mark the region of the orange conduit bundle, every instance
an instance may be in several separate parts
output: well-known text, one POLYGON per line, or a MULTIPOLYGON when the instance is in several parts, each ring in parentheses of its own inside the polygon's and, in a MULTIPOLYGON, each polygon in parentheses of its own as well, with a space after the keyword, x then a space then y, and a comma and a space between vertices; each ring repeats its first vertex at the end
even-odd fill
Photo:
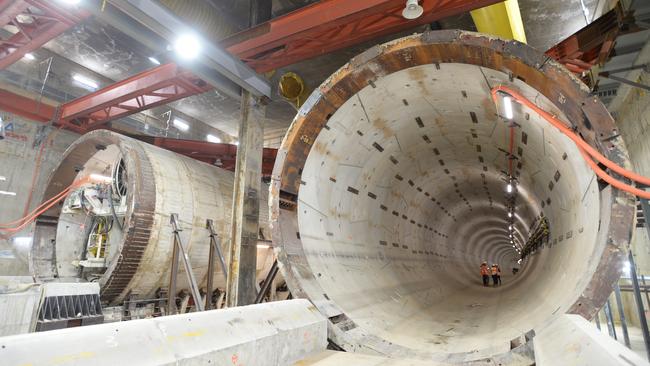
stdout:
POLYGON ((551 124, 572 140, 589 166, 595 173, 599 177, 614 187, 639 197, 647 199, 650 199, 650 193, 627 184, 611 176, 597 165, 594 159, 605 166, 618 174, 643 185, 650 186, 650 178, 639 175, 620 166, 608 159, 590 145, 574 132, 555 116, 539 107, 531 101, 512 89, 506 86, 500 85, 491 90, 492 97, 495 103, 498 104, 498 92, 504 93, 523 105, 533 110, 537 113, 545 120, 551 124))
MULTIPOLYGON (((73 190, 88 183, 92 183, 93 181, 90 177, 86 177, 72 183, 72 184, 54 196, 44 202, 24 217, 14 221, 6 223, 0 223, 0 234, 13 234, 20 231, 32 222, 39 216, 63 199, 73 190)), ((7 236, 1 235, 5 237, 7 236)))

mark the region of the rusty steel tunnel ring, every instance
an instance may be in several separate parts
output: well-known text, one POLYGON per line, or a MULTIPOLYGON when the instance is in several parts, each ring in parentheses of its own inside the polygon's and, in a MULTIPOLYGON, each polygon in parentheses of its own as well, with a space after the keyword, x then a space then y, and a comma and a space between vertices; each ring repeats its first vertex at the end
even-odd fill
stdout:
MULTIPOLYGON (((350 61, 315 90, 295 118, 283 142, 276 161, 271 189, 271 216, 274 241, 278 247, 278 253, 283 272, 293 296, 310 299, 329 319, 330 339, 348 351, 360 351, 398 357, 411 357, 444 361, 460 362, 489 357, 508 360, 514 351, 452 352, 429 351, 390 341, 367 331, 348 310, 339 306, 335 298, 324 290, 310 262, 309 255, 335 256, 334 252, 306 253, 304 237, 325 234, 301 231, 298 210, 301 190, 312 182, 302 180, 313 147, 322 131, 329 130, 328 121, 353 97, 367 88, 375 88, 382 79, 406 70, 429 65, 438 69, 447 65, 453 68, 455 64, 474 66, 508 75, 504 84, 524 83, 545 98, 574 125, 575 130, 589 143, 610 159, 620 165, 630 167, 623 141, 609 138, 617 135, 614 121, 600 101, 572 74, 543 54, 523 44, 513 41, 508 42, 488 36, 464 31, 438 31, 411 36, 373 47, 350 61)), ((582 315, 590 319, 605 302, 619 276, 631 236, 634 218, 634 198, 617 190, 605 189, 598 194, 602 234, 594 245, 597 256, 590 267, 593 274, 584 283, 581 291, 567 307, 566 312, 582 315)), ((365 196, 365 192, 352 189, 352 193, 365 196)), ((370 199, 376 199, 376 194, 369 195, 370 199)))

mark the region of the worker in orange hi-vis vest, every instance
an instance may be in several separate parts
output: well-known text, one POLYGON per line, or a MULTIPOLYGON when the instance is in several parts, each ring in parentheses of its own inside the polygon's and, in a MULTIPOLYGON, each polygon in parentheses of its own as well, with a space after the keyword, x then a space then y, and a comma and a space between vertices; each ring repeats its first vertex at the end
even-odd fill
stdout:
POLYGON ((482 277, 483 282, 483 286, 487 286, 486 287, 489 285, 489 280, 490 270, 489 270, 487 262, 484 261, 481 265, 480 269, 480 273, 482 277))
POLYGON ((493 281, 493 286, 496 287, 499 285, 499 270, 497 264, 493 264, 491 268, 492 279, 493 281))
POLYGON ((499 265, 497 263, 496 267, 497 265, 497 275, 498 285, 500 286, 502 284, 501 277, 501 269, 499 265))

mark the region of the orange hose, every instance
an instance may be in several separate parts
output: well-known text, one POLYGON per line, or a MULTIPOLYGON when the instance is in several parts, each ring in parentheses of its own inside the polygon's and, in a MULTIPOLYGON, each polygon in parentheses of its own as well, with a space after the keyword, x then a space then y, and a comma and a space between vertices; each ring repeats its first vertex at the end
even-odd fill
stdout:
POLYGON ((650 199, 650 192, 645 191, 626 184, 611 176, 600 168, 591 158, 595 159, 615 172, 638 183, 650 186, 650 178, 639 175, 620 166, 608 159, 576 134, 561 121, 548 112, 542 109, 532 102, 517 92, 506 86, 500 85, 491 90, 491 94, 496 104, 498 99, 497 92, 503 92, 509 95, 520 103, 530 108, 572 140, 577 146, 584 159, 593 171, 602 179, 611 185, 619 189, 643 198, 650 199))
POLYGON ((517 92, 506 86, 501 85, 492 89, 492 96, 495 102, 497 101, 497 93, 500 91, 508 94, 522 104, 532 109, 572 140, 587 153, 601 163, 615 172, 634 181, 650 186, 650 178, 639 175, 620 166, 608 159, 576 134, 561 121, 547 111, 545 111, 517 92))
POLYGON ((585 160, 592 170, 602 179, 614 187, 632 194, 645 199, 650 199, 650 192, 642 190, 632 186, 626 184, 611 176, 601 169, 583 149, 579 148, 579 150, 585 160))
POLYGON ((37 207, 34 211, 22 218, 9 223, 1 223, 0 232, 13 233, 20 231, 32 222, 38 217, 67 196, 69 191, 85 184, 91 181, 89 177, 85 177, 73 183, 60 192, 37 207), (8 227, 16 224, 21 223, 15 227, 8 227))
POLYGON ((60 200, 60 195, 67 193, 71 187, 69 187, 64 190, 60 192, 37 207, 35 209, 25 216, 19 219, 10 222, 4 223, 0 223, 0 229, 3 227, 12 227, 23 222, 23 221, 32 216, 36 212, 49 203, 53 200, 60 200))

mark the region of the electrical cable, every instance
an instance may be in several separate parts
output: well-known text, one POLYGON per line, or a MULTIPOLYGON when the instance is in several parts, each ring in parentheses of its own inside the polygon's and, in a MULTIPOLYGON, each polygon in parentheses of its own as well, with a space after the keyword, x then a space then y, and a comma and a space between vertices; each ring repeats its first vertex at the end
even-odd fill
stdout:
POLYGON ((572 140, 576 145, 589 166, 599 177, 614 187, 640 197, 650 199, 650 192, 639 189, 629 185, 611 176, 600 168, 592 159, 594 159, 616 173, 633 181, 650 187, 650 178, 642 176, 626 169, 613 162, 604 156, 580 137, 555 116, 539 107, 531 101, 514 90, 505 86, 501 85, 493 88, 491 92, 494 102, 497 103, 498 99, 498 93, 505 93, 521 104, 533 110, 537 113, 545 120, 555 127, 572 140))
MULTIPOLYGON (((0 233, 9 234, 15 233, 21 230, 34 221, 39 216, 48 210, 64 198, 67 197, 70 191, 85 184, 93 182, 93 181, 90 177, 86 177, 72 183, 72 184, 51 198, 47 200, 40 205, 33 211, 24 217, 9 223, 0 223, 0 233)), ((7 235, 0 234, 3 238, 7 238, 7 235)))

